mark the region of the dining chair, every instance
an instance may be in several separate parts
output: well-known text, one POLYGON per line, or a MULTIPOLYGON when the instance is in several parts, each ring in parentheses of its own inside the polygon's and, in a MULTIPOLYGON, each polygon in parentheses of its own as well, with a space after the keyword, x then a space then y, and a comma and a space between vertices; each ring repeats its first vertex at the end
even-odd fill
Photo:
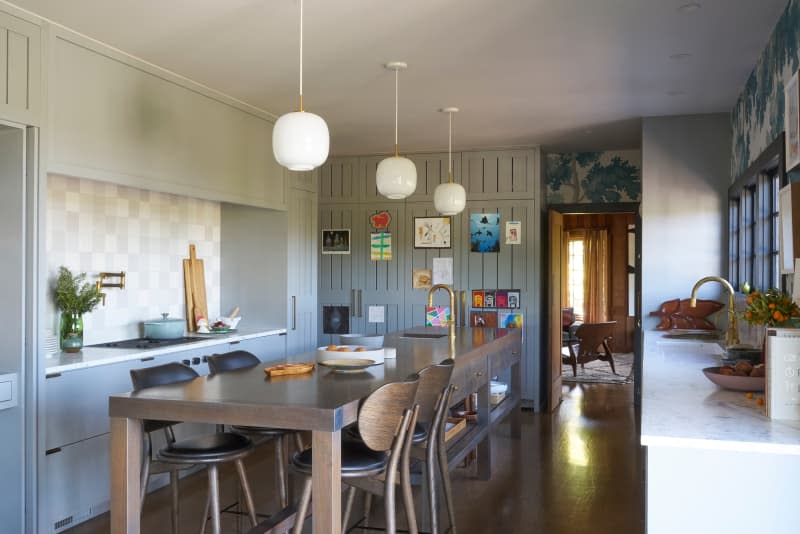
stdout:
MULTIPOLYGON (((446 359, 440 363, 428 366, 419 372, 420 379, 414 402, 419 406, 418 418, 413 430, 411 446, 404 450, 401 462, 401 479, 404 473, 410 473, 410 460, 412 456, 422 464, 424 478, 426 482, 428 511, 430 518, 431 534, 439 533, 436 475, 437 465, 441 480, 450 526, 450 533, 455 533, 455 517, 444 436, 451 396, 454 388, 450 384, 455 361, 451 359, 446 359)), ((369 518, 372 493, 367 492, 365 503, 365 517, 369 518)), ((350 490, 346 512, 350 510, 354 499, 356 486, 352 485, 350 490)), ((410 489, 410 484, 401 484, 401 487, 410 489)))
MULTIPOLYGON (((221 534, 218 465, 230 462, 234 463, 245 498, 250 521, 255 527, 256 519, 251 492, 244 469, 242 459, 254 450, 253 442, 246 436, 230 432, 219 432, 180 440, 176 440, 172 427, 176 422, 144 420, 143 425, 145 436, 145 450, 144 465, 142 469, 142 503, 153 464, 158 464, 159 468, 169 470, 171 477, 173 504, 172 517, 173 533, 178 534, 178 494, 177 473, 179 469, 184 469, 197 465, 205 465, 208 474, 209 486, 208 502, 211 509, 213 534, 221 534), (164 429, 167 443, 154 457, 152 453, 152 432, 164 429)), ((189 382, 199 377, 198 373, 188 366, 177 362, 139 369, 130 370, 134 391, 138 391, 152 387, 189 382)), ((205 516, 202 523, 205 529, 205 516)))
MULTIPOLYGON (((275 473, 278 479, 279 496, 281 508, 286 508, 288 504, 288 483, 286 473, 286 462, 284 454, 284 445, 289 435, 294 435, 297 448, 300 452, 304 448, 300 433, 295 431, 275 428, 234 425, 230 427, 232 431, 249 437, 255 441, 257 445, 269 442, 274 444, 275 473)), ((238 350, 226 353, 208 356, 209 371, 211 375, 238 370, 251 368, 262 363, 258 357, 248 351, 238 350)))
MULTIPOLYGON (((395 488, 398 469, 403 451, 409 447, 413 437, 411 430, 416 423, 418 408, 413 402, 419 383, 419 375, 414 375, 405 381, 385 384, 370 394, 361 404, 357 417, 360 439, 353 438, 344 434, 341 443, 340 465, 342 482, 349 485, 357 480, 369 480, 374 485, 382 488, 386 518, 386 533, 396 534, 395 499, 395 488)), ((295 470, 306 477, 297 511, 293 534, 301 534, 311 496, 313 463, 313 447, 293 455, 292 465, 295 470)), ((416 522, 413 500, 409 500, 411 493, 408 473, 401 474, 402 494, 410 533, 416 533, 416 522)), ((345 522, 349 517, 352 499, 348 498, 348 505, 343 518, 345 522)))
POLYGON ((612 372, 616 374, 613 356, 609 344, 613 337, 616 321, 596 323, 585 323, 576 329, 574 334, 577 341, 568 344, 568 355, 562 356, 562 363, 571 365, 574 376, 577 376, 577 366, 596 360, 607 361, 610 365, 612 372))

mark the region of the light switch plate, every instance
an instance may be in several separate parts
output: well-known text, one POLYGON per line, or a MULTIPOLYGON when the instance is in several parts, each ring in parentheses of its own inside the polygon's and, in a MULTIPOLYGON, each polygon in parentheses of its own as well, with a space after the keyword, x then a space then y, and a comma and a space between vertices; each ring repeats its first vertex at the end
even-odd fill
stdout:
POLYGON ((12 408, 17 406, 18 400, 17 373, 8 373, 6 374, 0 374, 0 410, 12 408))

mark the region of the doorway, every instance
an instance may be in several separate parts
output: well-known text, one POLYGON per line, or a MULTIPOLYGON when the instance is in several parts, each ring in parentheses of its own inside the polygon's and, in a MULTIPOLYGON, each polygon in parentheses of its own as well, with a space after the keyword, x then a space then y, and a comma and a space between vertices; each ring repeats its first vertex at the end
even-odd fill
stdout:
MULTIPOLYGON (((641 225, 638 202, 594 205, 558 205, 550 207, 549 224, 549 264, 547 285, 549 296, 548 317, 549 331, 547 353, 549 357, 548 398, 551 411, 559 405, 562 381, 587 382, 634 383, 634 403, 638 405, 640 396, 639 382, 641 359, 641 304, 640 275, 641 225), (610 359, 601 345, 598 351, 602 358, 584 365, 565 365, 563 360, 578 352, 578 329, 584 324, 603 325, 609 340, 610 359), (616 364, 612 370, 609 359, 616 364)), ((590 330, 588 326, 582 330, 585 335, 590 330)))

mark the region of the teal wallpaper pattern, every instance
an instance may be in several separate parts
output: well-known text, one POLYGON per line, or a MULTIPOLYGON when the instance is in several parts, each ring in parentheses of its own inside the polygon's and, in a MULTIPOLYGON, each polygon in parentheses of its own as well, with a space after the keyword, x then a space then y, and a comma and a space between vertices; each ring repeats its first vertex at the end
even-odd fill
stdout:
POLYGON ((733 140, 731 170, 733 180, 739 176, 784 129, 784 85, 800 65, 800 0, 790 0, 766 46, 745 84, 732 113, 733 140))
POLYGON ((641 198, 641 150, 623 150, 619 151, 585 152, 554 154, 546 155, 546 181, 547 191, 546 200, 548 204, 569 203, 590 203, 639 202, 641 198))

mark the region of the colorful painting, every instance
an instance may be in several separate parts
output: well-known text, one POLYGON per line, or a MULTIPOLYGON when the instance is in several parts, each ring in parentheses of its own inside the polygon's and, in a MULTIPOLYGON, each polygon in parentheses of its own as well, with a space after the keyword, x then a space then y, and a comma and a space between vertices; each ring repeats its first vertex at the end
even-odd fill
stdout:
POLYGON ((452 314, 449 306, 426 306, 426 319, 425 326, 448 326, 452 320, 452 314))
POLYGON ((484 307, 489 308, 495 308, 495 291, 491 290, 484 290, 484 307))
POLYGON ((412 269, 412 289, 428 289, 432 287, 432 269, 412 269))
POLYGON ((523 317, 522 313, 516 312, 499 312, 498 323, 500 328, 523 328, 523 317))
POLYGON ((508 301, 507 308, 517 309, 521 307, 520 300, 520 290, 508 290, 508 301))
POLYGON ((350 229, 322 229, 322 254, 350 254, 350 229))
POLYGON ((548 154, 546 158, 546 168, 547 204, 577 203, 639 202, 641 198, 641 150, 627 150, 623 151, 589 152, 554 154, 548 154))
POLYGON ((451 221, 450 217, 414 217, 414 248, 451 248, 451 221))
POLYGON ((486 253, 494 253, 499 252, 500 244, 500 215, 496 213, 474 213, 470 215, 470 230, 471 252, 486 253))
POLYGON ((383 230, 387 229, 392 219, 390 213, 386 210, 373 214, 370 218, 370 222, 373 227, 377 230, 383 230))
POLYGON ((800 63, 800 0, 791 0, 776 25, 774 31, 760 57, 749 76, 731 114, 733 153, 731 165, 732 179, 740 176, 785 128, 784 88, 795 73, 800 63))
POLYGON ((471 311, 470 316, 470 326, 475 327, 497 328, 498 322, 498 317, 496 312, 492 311, 471 311))
POLYGON ((349 306, 323 306, 323 333, 328 334, 340 334, 349 333, 349 324, 350 310, 349 306))
POLYGON ((508 290, 497 290, 495 293, 495 306, 498 308, 508 308, 508 290))
POLYGON ((484 290, 472 290, 472 308, 484 308, 484 290))
POLYGON ((505 244, 510 245, 517 245, 521 244, 522 224, 520 221, 507 221, 505 225, 505 244))
POLYGON ((391 233, 387 232, 377 232, 375 233, 371 233, 370 244, 370 255, 372 261, 392 261, 391 233))

